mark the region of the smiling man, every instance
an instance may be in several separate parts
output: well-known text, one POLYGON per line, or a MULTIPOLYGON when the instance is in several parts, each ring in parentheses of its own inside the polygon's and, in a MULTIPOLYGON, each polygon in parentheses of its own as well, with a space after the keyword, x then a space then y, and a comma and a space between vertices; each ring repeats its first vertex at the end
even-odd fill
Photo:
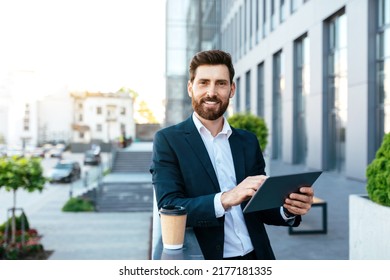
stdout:
POLYGON ((189 72, 190 76, 187 88, 195 112, 185 121, 157 132, 155 136, 151 169, 158 207, 170 204, 186 207, 188 213, 187 226, 193 227, 196 236, 205 259, 275 259, 264 224, 283 226, 298 226, 301 220, 301 216, 307 213, 311 207, 313 199, 313 190, 309 187, 302 187, 299 194, 294 193, 289 196, 282 207, 278 208, 243 214, 242 209, 266 179, 264 159, 255 135, 247 131, 231 127, 224 116, 230 100, 235 94, 234 72, 231 57, 228 53, 218 50, 211 50, 198 53, 191 60, 189 72))

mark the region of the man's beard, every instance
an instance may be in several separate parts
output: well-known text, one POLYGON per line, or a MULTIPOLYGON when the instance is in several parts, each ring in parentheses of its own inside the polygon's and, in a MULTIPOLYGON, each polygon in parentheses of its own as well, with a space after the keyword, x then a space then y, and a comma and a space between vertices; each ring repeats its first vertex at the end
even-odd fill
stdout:
POLYGON ((229 99, 225 102, 224 102, 216 96, 212 97, 214 98, 207 97, 196 100, 192 95, 192 106, 194 110, 198 115, 204 119, 209 120, 215 120, 219 118, 224 114, 228 107, 229 103, 229 99), (212 102, 216 102, 220 105, 219 108, 214 110, 210 109, 205 109, 203 105, 203 103, 208 101, 212 102))

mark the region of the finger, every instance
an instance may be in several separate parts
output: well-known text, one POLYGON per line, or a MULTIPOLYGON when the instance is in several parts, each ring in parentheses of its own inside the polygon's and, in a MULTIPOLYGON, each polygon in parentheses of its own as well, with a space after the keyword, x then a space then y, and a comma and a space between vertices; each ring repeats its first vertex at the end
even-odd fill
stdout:
POLYGON ((285 204, 290 206, 291 207, 302 208, 306 209, 308 204, 307 203, 295 200, 286 200, 285 204))
POLYGON ((293 203, 285 203, 283 206, 287 209, 292 213, 301 215, 307 213, 310 209, 311 208, 311 204, 295 201, 291 202, 293 203))
POLYGON ((293 201, 298 201, 308 203, 312 203, 313 201, 313 196, 303 194, 293 193, 292 194, 291 193, 287 199, 289 199, 293 201))
POLYGON ((304 187, 301 187, 299 190, 300 193, 308 194, 309 195, 313 195, 314 193, 314 191, 312 187, 308 186, 304 187))
POLYGON ((303 208, 301 208, 293 206, 286 204, 283 206, 291 213, 297 215, 304 215, 309 212, 310 207, 309 209, 303 208))
POLYGON ((306 209, 310 208, 313 202, 313 201, 312 197, 305 196, 299 195, 299 198, 297 199, 293 198, 295 199, 287 198, 285 199, 285 203, 290 205, 293 206, 306 209))

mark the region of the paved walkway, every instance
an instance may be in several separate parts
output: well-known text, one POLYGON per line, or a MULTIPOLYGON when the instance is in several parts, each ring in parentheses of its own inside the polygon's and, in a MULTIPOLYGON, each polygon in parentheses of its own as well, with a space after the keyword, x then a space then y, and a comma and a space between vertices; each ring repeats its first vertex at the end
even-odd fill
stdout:
MULTIPOLYGON (((23 207, 30 221, 31 227, 37 228, 43 236, 42 241, 45 249, 54 251, 49 259, 100 260, 143 260, 149 259, 150 253, 151 224, 152 212, 128 213, 62 213, 61 208, 68 199, 69 189, 60 185, 49 189, 41 193, 28 193, 18 192, 18 205, 23 207)), ((328 234, 288 235, 288 228, 271 226, 267 227, 277 259, 284 260, 294 259, 311 260, 341 260, 348 259, 349 250, 348 239, 348 200, 349 194, 366 193, 365 183, 347 179, 335 172, 324 172, 315 184, 315 194, 328 202, 328 234)), ((269 167, 269 175, 278 175, 306 171, 303 166, 294 166, 271 160, 269 167)), ((0 222, 4 222, 6 209, 12 205, 12 195, 0 189, 0 222)), ((149 174, 135 174, 135 178, 126 177, 128 181, 152 179, 149 174)), ((312 216, 304 217, 304 221, 315 223, 316 208, 311 210, 312 216)), ((151 144, 133 143, 131 149, 142 148, 151 148, 151 144)), ((120 178, 113 176, 112 181, 120 178)))
MULTIPOLYGON (((277 259, 284 260, 302 259, 305 260, 345 260, 349 259, 349 224, 348 220, 349 214, 349 194, 366 194, 365 183, 348 179, 335 172, 324 172, 314 184, 315 191, 315 195, 327 201, 328 215, 328 234, 312 234, 288 235, 288 229, 281 227, 268 226, 267 228, 275 254, 277 259)), ((279 175, 306 171, 305 167, 285 164, 279 162, 271 161, 270 166, 270 175, 279 175)), ((317 223, 317 227, 322 225, 314 218, 320 219, 320 208, 313 208, 303 219, 302 227, 306 221, 311 226, 317 223)))

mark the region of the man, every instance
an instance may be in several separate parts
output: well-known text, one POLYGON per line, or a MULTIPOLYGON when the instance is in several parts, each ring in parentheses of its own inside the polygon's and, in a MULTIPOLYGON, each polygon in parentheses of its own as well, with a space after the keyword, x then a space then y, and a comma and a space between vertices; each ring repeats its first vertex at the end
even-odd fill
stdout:
POLYGON ((234 71, 230 55, 217 49, 198 53, 192 59, 189 70, 190 78, 187 88, 194 112, 187 120, 174 126, 163 129, 156 133, 154 141, 153 158, 151 169, 158 207, 170 204, 183 206, 188 210, 187 226, 192 226, 205 259, 275 259, 264 224, 284 226, 298 226, 301 220, 301 216, 307 213, 311 207, 314 194, 311 187, 302 187, 299 194, 293 193, 285 201, 283 207, 245 214, 241 211, 266 178, 264 159, 255 135, 247 131, 230 127, 224 115, 229 103, 229 99, 234 96, 236 87, 233 81, 234 71))

